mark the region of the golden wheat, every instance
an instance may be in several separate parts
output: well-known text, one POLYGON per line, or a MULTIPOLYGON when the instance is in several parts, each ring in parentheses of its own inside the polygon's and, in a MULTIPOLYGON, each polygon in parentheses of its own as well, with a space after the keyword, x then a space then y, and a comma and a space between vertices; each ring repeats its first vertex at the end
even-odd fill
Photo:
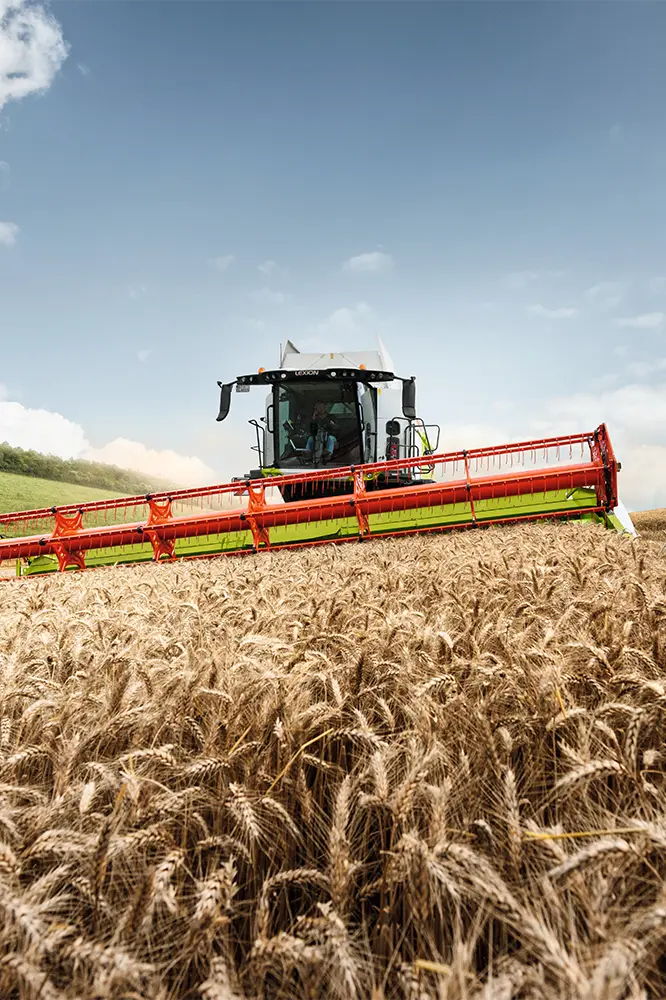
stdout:
POLYGON ((354 1000, 636 1000, 666 996, 666 757, 666 557, 659 542, 621 538, 594 527, 538 525, 239 559, 98 571, 0 585, 0 994, 4 1000, 130 1000, 354 1000))

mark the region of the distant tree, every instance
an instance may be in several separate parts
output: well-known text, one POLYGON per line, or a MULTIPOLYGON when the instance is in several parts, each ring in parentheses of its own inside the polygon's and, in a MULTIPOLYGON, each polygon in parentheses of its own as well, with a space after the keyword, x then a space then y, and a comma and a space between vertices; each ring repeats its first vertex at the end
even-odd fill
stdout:
POLYGON ((174 484, 166 480, 148 479, 133 471, 102 463, 76 459, 63 459, 55 456, 10 446, 6 441, 0 444, 0 471, 103 489, 118 493, 139 494, 173 488, 174 484))

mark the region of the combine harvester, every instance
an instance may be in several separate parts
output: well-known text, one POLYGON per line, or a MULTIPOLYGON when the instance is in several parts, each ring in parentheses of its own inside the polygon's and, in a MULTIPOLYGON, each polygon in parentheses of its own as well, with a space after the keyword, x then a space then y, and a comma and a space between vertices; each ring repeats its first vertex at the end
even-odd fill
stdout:
POLYGON ((237 554, 514 522, 559 519, 599 522, 614 530, 635 533, 627 512, 618 500, 617 475, 619 469, 605 424, 590 432, 452 452, 438 453, 439 426, 425 424, 416 413, 415 379, 398 377, 380 342, 378 351, 303 355, 288 341, 281 351, 280 366, 220 384, 219 422, 229 414, 233 389, 243 393, 258 385, 268 390, 263 417, 249 422, 255 428, 258 466, 243 477, 226 484, 0 515, 0 561, 15 560, 17 576, 113 564, 237 554))

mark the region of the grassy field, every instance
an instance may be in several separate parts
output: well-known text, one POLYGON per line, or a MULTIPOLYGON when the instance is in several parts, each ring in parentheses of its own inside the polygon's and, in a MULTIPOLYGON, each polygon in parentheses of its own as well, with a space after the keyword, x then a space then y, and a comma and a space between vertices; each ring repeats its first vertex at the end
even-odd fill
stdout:
POLYGON ((117 495, 105 490, 24 476, 4 472, 0 472, 0 513, 40 508, 95 500, 117 495))
POLYGON ((110 569, 0 585, 0 995, 4 998, 192 1000, 337 1000, 648 1000, 666 995, 666 757, 666 608, 662 546, 584 525, 538 525, 200 563, 110 569))

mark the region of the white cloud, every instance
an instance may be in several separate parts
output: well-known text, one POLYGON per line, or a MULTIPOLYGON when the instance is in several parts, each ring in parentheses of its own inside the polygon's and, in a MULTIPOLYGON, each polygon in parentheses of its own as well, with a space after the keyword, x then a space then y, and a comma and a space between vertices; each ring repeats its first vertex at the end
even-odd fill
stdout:
POLYGON ((353 343, 356 350, 372 344, 378 324, 378 316, 366 302, 359 302, 352 306, 338 308, 314 327, 314 332, 311 336, 299 337, 299 348, 306 352, 323 352, 350 349, 353 343))
POLYGON ((666 315, 662 312, 652 312, 654 313, 643 314, 632 317, 617 318, 613 323, 619 327, 639 329, 658 329, 663 325, 666 315))
POLYGON ((252 296, 258 301, 270 304, 281 304, 285 302, 287 298, 287 296, 284 292, 273 290, 267 287, 264 287, 252 293, 252 296))
POLYGON ((320 333, 354 333, 367 330, 367 324, 375 320, 375 314, 366 302, 360 302, 352 307, 342 307, 334 311, 317 328, 320 333))
POLYGON ((360 254, 352 257, 343 263, 343 270, 348 272, 357 273, 374 273, 385 272, 392 269, 394 262, 391 255, 378 251, 374 251, 360 254))
POLYGON ((587 299, 594 305, 604 308, 615 308, 620 302, 622 298, 622 287, 618 282, 604 281, 596 284, 587 289, 585 293, 587 299))
POLYGON ((265 321, 255 317, 248 317, 245 321, 245 325, 250 329, 256 332, 262 332, 266 329, 266 325, 265 321))
POLYGON ((507 430, 499 426, 487 424, 452 424, 446 423, 441 426, 438 448, 438 452, 448 452, 481 447, 489 447, 506 443, 511 438, 507 430))
POLYGON ((506 286, 512 290, 519 291, 527 288, 536 282, 547 279, 561 277, 564 273, 559 270, 548 270, 544 271, 526 270, 508 273, 504 278, 506 286))
POLYGON ((5 401, 0 403, 0 441, 6 441, 12 446, 36 450, 66 458, 80 457, 87 445, 83 428, 57 413, 40 409, 30 409, 17 402, 5 401))
POLYGON ((257 265, 257 269, 262 275, 269 276, 283 273, 282 269, 279 266, 275 260, 267 260, 257 265))
POLYGON ((616 453, 623 466, 618 476, 618 490, 620 498, 629 510, 647 510, 659 507, 663 508, 666 502, 666 446, 660 445, 641 444, 634 442, 623 448, 622 437, 616 442, 611 435, 616 453))
POLYGON ((612 348, 612 353, 619 357, 626 357, 629 351, 629 347, 626 345, 618 345, 612 348))
POLYGON ((611 389, 618 385, 621 379, 619 373, 605 373, 598 375, 592 376, 588 383, 589 391, 594 392, 601 392, 607 389, 611 389))
POLYGON ((80 62, 77 63, 77 67, 82 76, 87 77, 91 76, 91 69, 85 64, 80 62))
POLYGON ((505 282, 508 287, 514 290, 521 290, 526 288, 540 277, 539 272, 531 271, 510 272, 506 277, 505 282))
POLYGON ((532 314, 543 318, 559 320, 562 319, 571 319, 579 316, 579 310, 576 308, 563 308, 549 309, 540 304, 529 306, 527 311, 532 314))
POLYGON ((635 362, 630 363, 627 367, 627 371, 630 376, 637 378, 644 378, 648 376, 659 372, 666 371, 666 358, 660 358, 649 361, 635 362))
POLYGON ((629 509, 643 509, 666 505, 666 383, 643 385, 631 384, 598 392, 580 393, 546 402, 532 426, 536 433, 548 435, 592 430, 602 422, 607 424, 616 455, 622 464, 619 480, 620 497, 629 509))
POLYGON ((134 300, 139 298, 147 294, 147 287, 142 284, 137 285, 132 285, 128 286, 128 293, 130 298, 134 300))
POLYGON ((41 409, 30 409, 17 402, 2 401, 0 405, 0 441, 6 441, 12 446, 35 450, 65 458, 79 458, 108 463, 131 469, 155 478, 170 480, 181 485, 200 485, 216 482, 215 473, 196 456, 184 456, 169 449, 152 449, 139 442, 118 438, 99 448, 92 447, 87 438, 83 427, 58 413, 41 409))
POLYGON ((630 511, 666 506, 666 358, 657 358, 648 364, 637 366, 630 372, 634 378, 652 375, 661 378, 660 382, 615 385, 613 378, 601 379, 587 391, 544 400, 528 419, 518 403, 510 403, 498 412, 499 425, 481 423, 469 425, 443 424, 439 451, 491 445, 540 437, 593 431, 601 422, 607 424, 616 455, 622 466, 618 479, 620 498, 630 511))
POLYGON ((620 427, 626 433, 636 436, 643 443, 660 443, 663 438, 666 445, 666 384, 650 385, 627 384, 620 387, 596 393, 584 392, 552 399, 543 405, 540 418, 543 427, 553 429, 553 433, 558 433, 557 427, 563 434, 578 430, 588 430, 605 421, 612 430, 613 425, 620 427))
POLYGON ((145 363, 152 353, 151 349, 140 349, 137 353, 137 358, 141 363, 145 363))
POLYGON ((193 456, 183 456, 169 449, 152 449, 141 443, 123 438, 117 438, 101 448, 88 447, 80 457, 134 470, 156 479, 165 479, 184 486, 192 486, 212 484, 216 482, 215 473, 198 458, 193 456))
POLYGON ((4 222, 0 221, 0 245, 11 247, 16 243, 16 239, 19 232, 19 227, 15 224, 11 222, 4 222))
POLYGON ((32 93, 43 92, 49 88, 68 55, 68 47, 64 40, 60 25, 41 3, 29 3, 24 0, 0 0, 0 110, 9 100, 18 100, 32 93))
POLYGON ((660 295, 666 293, 666 276, 655 276, 648 280, 648 289, 651 294, 660 295))
POLYGON ((9 394, 7 386, 3 383, 0 383, 0 402, 5 401, 8 397, 9 394))
POLYGON ((226 271, 235 259, 235 254, 227 254, 227 255, 211 258, 209 262, 212 267, 219 271, 226 271))

